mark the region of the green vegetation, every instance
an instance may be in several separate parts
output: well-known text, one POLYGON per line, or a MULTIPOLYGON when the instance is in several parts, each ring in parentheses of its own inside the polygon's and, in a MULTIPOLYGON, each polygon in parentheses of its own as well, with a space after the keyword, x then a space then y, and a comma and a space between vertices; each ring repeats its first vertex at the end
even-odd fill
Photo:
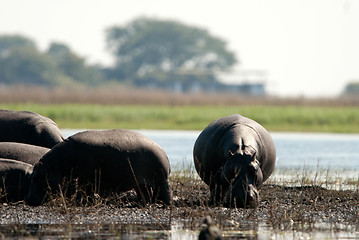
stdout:
POLYGON ((78 55, 75 50, 60 42, 51 42, 45 51, 40 50, 32 39, 19 35, 0 35, 0 83, 7 85, 27 85, 52 87, 53 86, 102 86, 115 83, 124 85, 149 86, 160 88, 174 88, 175 83, 190 84, 197 82, 213 84, 217 83, 216 72, 230 69, 237 61, 234 53, 227 49, 227 43, 219 37, 212 36, 207 30, 187 25, 174 21, 169 21, 142 17, 132 21, 124 26, 113 26, 106 31, 106 39, 107 49, 114 57, 115 65, 106 67, 100 63, 95 65, 90 65, 84 57, 78 55))
POLYGON ((343 95, 350 96, 358 96, 359 94, 359 82, 358 80, 356 81, 350 82, 346 85, 344 90, 343 95))
POLYGON ((200 106, 179 106, 157 105, 107 105, 85 104, 0 104, 0 108, 4 109, 33 111, 51 118, 62 128, 104 129, 117 128, 140 129, 172 129, 201 130, 215 119, 235 113, 254 119, 270 131, 336 132, 349 133, 359 133, 359 107, 297 106, 275 106, 271 105, 267 106, 258 105, 252 106, 214 106, 210 105, 200 106))
POLYGON ((87 65, 85 59, 76 55, 70 48, 63 44, 57 43, 51 43, 48 50, 45 52, 40 51, 32 40, 22 36, 13 35, 0 36, 0 82, 6 85, 14 85, 18 84, 50 86, 84 85, 93 86, 104 83, 104 77, 98 67, 87 65))

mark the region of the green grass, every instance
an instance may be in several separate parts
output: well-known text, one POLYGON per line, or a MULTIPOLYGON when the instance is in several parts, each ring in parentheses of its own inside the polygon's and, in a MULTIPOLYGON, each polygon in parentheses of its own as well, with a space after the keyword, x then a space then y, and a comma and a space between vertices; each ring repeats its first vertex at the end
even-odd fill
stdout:
POLYGON ((237 113, 253 119, 261 124, 270 131, 292 131, 315 132, 328 132, 359 133, 359 107, 338 107, 284 106, 201 106, 170 106, 158 105, 154 106, 128 105, 61 104, 0 104, 0 108, 4 109, 33 111, 52 119, 62 128, 106 129, 117 128, 140 129, 170 129, 201 130, 214 120, 221 117, 237 113))

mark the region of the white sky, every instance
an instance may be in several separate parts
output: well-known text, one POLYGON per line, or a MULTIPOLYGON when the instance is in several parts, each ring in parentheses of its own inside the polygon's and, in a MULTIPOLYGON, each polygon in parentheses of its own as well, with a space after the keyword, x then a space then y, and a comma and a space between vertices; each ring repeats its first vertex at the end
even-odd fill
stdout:
POLYGON ((359 0, 225 0, 219 1, 197 0, 129 0, 125 1, 115 0, 10 0, 0 0, 0 35, 9 34, 21 34, 34 40, 43 51, 53 41, 61 42, 70 46, 72 50, 92 63, 111 64, 111 56, 105 51, 105 29, 115 25, 123 25, 140 16, 154 17, 174 20, 209 30, 212 35, 220 37, 228 42, 230 50, 234 50, 241 63, 236 69, 255 69, 268 71, 269 75, 268 86, 270 93, 284 95, 324 96, 340 94, 347 82, 355 80, 359 81, 359 0))

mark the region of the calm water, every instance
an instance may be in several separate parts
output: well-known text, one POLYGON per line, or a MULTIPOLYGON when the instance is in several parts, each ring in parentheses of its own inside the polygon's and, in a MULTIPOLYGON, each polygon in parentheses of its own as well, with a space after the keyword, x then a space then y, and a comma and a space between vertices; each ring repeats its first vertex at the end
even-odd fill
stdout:
MULTIPOLYGON (((281 169, 303 169, 303 168, 316 170, 317 169, 346 170, 359 170, 359 134, 345 134, 289 133, 271 133, 275 143, 277 151, 277 155, 276 168, 281 169)), ((184 131, 162 130, 137 130, 153 140, 163 147, 169 157, 172 169, 177 170, 184 168, 189 168, 193 167, 193 158, 192 154, 194 143, 200 132, 198 131, 184 131)), ((67 137, 81 130, 72 130, 64 129, 63 134, 67 137)))
MULTIPOLYGON (((155 227, 141 226, 114 224, 103 224, 105 225, 92 224, 17 224, 15 230, 13 225, 0 225, 0 233, 1 239, 123 239, 127 240, 138 239, 167 240, 198 240, 199 229, 195 230, 185 229, 182 223, 174 222, 170 227, 155 227)), ((229 239, 270 240, 285 240, 289 239, 302 240, 318 240, 339 239, 346 240, 359 238, 359 234, 355 229, 338 224, 336 230, 324 231, 309 231, 305 230, 299 231, 294 229, 290 230, 274 230, 269 226, 255 222, 245 222, 232 230, 227 230, 223 232, 223 239, 229 239)))

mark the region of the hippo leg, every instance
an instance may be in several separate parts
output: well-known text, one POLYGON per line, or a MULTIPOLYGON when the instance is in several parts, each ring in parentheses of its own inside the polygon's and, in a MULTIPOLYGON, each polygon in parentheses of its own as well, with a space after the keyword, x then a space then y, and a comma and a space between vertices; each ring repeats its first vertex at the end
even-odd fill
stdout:
POLYGON ((158 183, 154 185, 154 187, 144 184, 139 185, 139 189, 136 190, 136 191, 138 198, 138 202, 142 204, 150 203, 161 202, 167 205, 170 205, 170 193, 168 183, 165 181, 161 182, 163 183, 158 183))
POLYGON ((153 202, 161 202, 167 205, 170 205, 171 203, 171 197, 168 181, 163 181, 160 183, 158 183, 154 189, 153 202))
POLYGON ((144 205, 151 202, 151 196, 153 195, 153 191, 152 187, 149 186, 145 184, 140 184, 138 188, 135 189, 137 196, 137 202, 142 205, 144 205))

